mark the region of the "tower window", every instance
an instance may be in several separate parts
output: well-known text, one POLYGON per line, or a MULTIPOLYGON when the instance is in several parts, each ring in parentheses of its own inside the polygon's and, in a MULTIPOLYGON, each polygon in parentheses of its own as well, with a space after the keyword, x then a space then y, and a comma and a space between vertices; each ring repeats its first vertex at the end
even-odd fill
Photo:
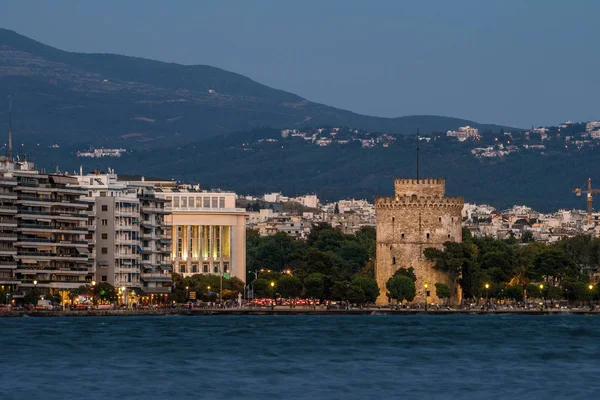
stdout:
POLYGON ((392 223, 396 222, 395 221, 395 217, 392 217, 392 223))
POLYGON ((451 235, 449 234, 447 236, 449 240, 451 237, 451 235))
POLYGON ((427 233, 426 236, 427 239, 430 239, 430 233, 427 233))
POLYGON ((402 240, 403 238, 404 240, 405 235, 403 232, 401 235, 402 240))
POLYGON ((396 258, 394 257, 392 257, 392 264, 395 265, 396 263, 396 258))

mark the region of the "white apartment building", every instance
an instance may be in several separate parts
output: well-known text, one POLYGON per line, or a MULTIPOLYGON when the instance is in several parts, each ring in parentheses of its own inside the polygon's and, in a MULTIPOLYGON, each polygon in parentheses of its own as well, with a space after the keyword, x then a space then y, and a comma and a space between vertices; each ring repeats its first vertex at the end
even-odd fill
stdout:
POLYGON ((170 236, 168 228, 164 222, 164 216, 168 213, 164 206, 165 200, 154 197, 153 185, 142 182, 119 181, 117 176, 112 170, 105 174, 95 173, 77 176, 80 186, 86 189, 87 193, 85 199, 89 204, 89 232, 87 238, 92 249, 92 258, 95 268, 95 278, 97 282, 107 282, 114 286, 131 289, 138 294, 165 295, 170 292, 171 268, 168 258, 170 253, 170 236))

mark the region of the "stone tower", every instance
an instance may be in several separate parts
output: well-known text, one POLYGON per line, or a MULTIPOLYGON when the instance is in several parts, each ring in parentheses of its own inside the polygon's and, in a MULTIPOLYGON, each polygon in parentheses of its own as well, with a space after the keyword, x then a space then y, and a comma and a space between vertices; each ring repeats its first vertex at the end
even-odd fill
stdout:
POLYGON ((452 294, 451 302, 458 302, 460 296, 457 290, 457 285, 444 273, 433 268, 433 263, 427 260, 423 254, 424 249, 431 247, 442 248, 445 241, 462 242, 461 213, 465 199, 456 197, 445 197, 445 179, 395 179, 395 197, 375 198, 376 216, 376 261, 375 276, 380 289, 380 296, 377 300, 378 304, 388 304, 386 282, 398 269, 413 267, 417 278, 416 285, 417 292, 414 302, 425 303, 425 291, 424 284, 428 283, 430 294, 428 300, 430 304, 442 302, 436 297, 435 283, 444 283, 449 286, 452 294))

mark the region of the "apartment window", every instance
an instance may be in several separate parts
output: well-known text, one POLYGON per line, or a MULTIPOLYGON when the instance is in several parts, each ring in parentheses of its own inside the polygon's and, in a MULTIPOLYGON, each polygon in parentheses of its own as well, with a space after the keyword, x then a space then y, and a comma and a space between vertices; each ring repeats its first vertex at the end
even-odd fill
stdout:
POLYGON ((194 208, 195 203, 194 202, 194 197, 188 197, 188 205, 190 208, 194 208))
POLYGON ((219 273, 219 267, 218 265, 214 265, 213 268, 213 272, 215 273, 219 273))
POLYGON ((220 197, 219 200, 219 208, 225 208, 225 199, 224 197, 220 197))
POLYGON ((218 202, 217 204, 218 198, 216 197, 212 197, 212 208, 217 208, 218 202))
POLYGON ((104 240, 108 239, 108 237, 107 233, 102 233, 101 236, 102 239, 104 240))
POLYGON ((143 247, 148 247, 148 241, 143 241, 143 247))
POLYGON ((176 207, 180 207, 180 200, 179 202, 180 198, 178 197, 174 197, 173 200, 173 206, 176 207))
POLYGON ((227 273, 231 272, 229 270, 229 266, 228 264, 224 264, 224 273, 227 273))
POLYGON ((182 265, 184 264, 180 265, 180 272, 182 273, 186 273, 186 265, 182 265))
POLYGON ((207 264, 203 264, 203 273, 208 273, 209 271, 209 265, 207 264))
POLYGON ((192 273, 197 273, 198 271, 198 265, 194 264, 193 266, 192 264, 192 273))
POLYGON ((108 222, 108 220, 106 219, 102 219, 101 221, 101 225, 103 226, 107 226, 108 222))
POLYGON ((187 208, 187 197, 181 197, 181 207, 183 208, 187 208))
POLYGON ((108 276, 104 275, 101 277, 101 281, 103 282, 107 282, 107 277, 108 276))
POLYGON ((106 247, 102 247, 101 250, 101 254, 108 254, 108 248, 106 247))
POLYGON ((210 208, 210 198, 208 197, 204 197, 203 200, 203 207, 206 208, 210 208))
POLYGON ((202 208, 202 197, 196 197, 196 208, 202 208))
POLYGON ((106 211, 108 211, 108 206, 106 205, 102 205, 101 208, 101 210, 105 212, 106 211))

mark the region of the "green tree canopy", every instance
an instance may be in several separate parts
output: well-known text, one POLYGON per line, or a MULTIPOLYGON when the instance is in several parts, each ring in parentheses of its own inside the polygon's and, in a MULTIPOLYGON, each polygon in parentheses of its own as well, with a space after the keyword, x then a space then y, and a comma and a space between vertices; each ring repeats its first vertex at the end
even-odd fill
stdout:
POLYGON ((400 302, 405 301, 412 301, 416 294, 416 289, 415 282, 411 279, 405 276, 394 276, 390 278, 386 284, 387 289, 390 297, 400 302))

